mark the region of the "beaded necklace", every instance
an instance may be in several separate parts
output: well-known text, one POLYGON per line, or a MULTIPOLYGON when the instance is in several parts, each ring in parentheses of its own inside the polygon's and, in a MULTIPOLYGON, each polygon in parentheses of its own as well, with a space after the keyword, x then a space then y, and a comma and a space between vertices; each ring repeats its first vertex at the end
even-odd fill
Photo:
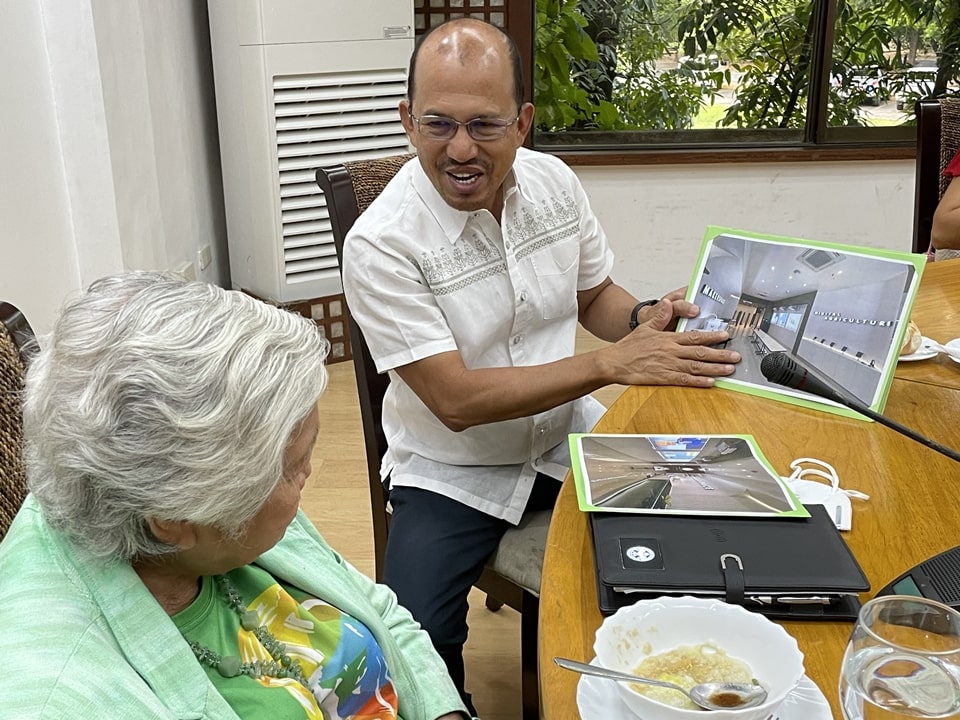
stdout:
POLYGON ((273 659, 268 661, 256 660, 249 662, 242 662, 239 656, 223 656, 195 641, 187 641, 197 658, 201 663, 217 670, 222 677, 229 678, 244 675, 254 678, 266 676, 276 678, 292 678, 312 692, 311 688, 300 664, 286 654, 286 645, 275 638, 264 625, 260 625, 257 612, 247 609, 239 593, 226 576, 220 575, 215 578, 229 605, 239 616, 243 629, 253 633, 273 659))

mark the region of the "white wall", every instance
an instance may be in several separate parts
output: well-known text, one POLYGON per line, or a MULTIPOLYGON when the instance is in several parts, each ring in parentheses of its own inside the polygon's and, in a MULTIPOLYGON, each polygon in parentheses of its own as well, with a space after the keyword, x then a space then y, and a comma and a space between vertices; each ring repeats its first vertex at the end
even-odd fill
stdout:
POLYGON ((643 300, 689 283, 707 225, 715 225, 804 239, 846 243, 909 252, 911 248, 915 161, 822 163, 646 166, 640 167, 575 167, 616 253, 615 279, 643 300))
POLYGON ((64 297, 102 275, 126 269, 180 269, 196 260, 197 249, 209 243, 214 261, 199 277, 222 283, 228 282, 216 122, 205 3, 197 1, 40 0, 32 2, 4 2, 0 11, 0 92, 5 99, 0 121, 0 297, 20 306, 39 333, 48 330, 64 297))
MULTIPOLYGON (((5 1, 0 8, 0 165, 0 297, 18 304, 38 331, 48 330, 64 297, 101 275, 123 269, 180 269, 190 262, 201 278, 228 285, 228 267, 206 5, 202 0, 35 0, 31 2, 5 1), (202 273, 196 266, 196 250, 209 242, 214 262, 202 273)), ((910 248, 914 162, 705 165, 577 168, 617 254, 616 279, 643 298, 687 284, 706 225, 713 224, 777 234, 906 250, 910 248)))
POLYGON ((73 241, 70 206, 61 151, 51 70, 46 51, 43 21, 39 4, 34 2, 6 2, 0 12, 0 97, 5 98, 0 116, 0 297, 16 302, 29 318, 42 325, 48 319, 63 293, 79 286, 78 252, 73 241))
POLYGON ((182 270, 184 263, 191 263, 196 277, 223 284, 229 283, 225 226, 216 115, 206 4, 200 0, 132 1, 92 0, 106 121, 110 143, 110 159, 116 188, 115 203, 125 267, 182 270), (197 251, 208 244, 214 261, 204 270, 198 266, 197 251))

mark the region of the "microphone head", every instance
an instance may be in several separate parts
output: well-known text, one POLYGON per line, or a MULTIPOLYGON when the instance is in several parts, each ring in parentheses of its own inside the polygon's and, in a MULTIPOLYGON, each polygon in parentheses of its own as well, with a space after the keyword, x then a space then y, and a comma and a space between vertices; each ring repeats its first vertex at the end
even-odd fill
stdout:
POLYGON ((777 351, 766 354, 761 361, 761 374, 772 383, 819 396, 859 411, 863 405, 844 388, 815 370, 806 366, 786 351, 777 351))
POLYGON ((760 369, 761 373, 767 380, 776 384, 787 384, 790 379, 795 376, 800 369, 796 362, 784 351, 776 351, 768 353, 764 356, 761 362, 760 369))

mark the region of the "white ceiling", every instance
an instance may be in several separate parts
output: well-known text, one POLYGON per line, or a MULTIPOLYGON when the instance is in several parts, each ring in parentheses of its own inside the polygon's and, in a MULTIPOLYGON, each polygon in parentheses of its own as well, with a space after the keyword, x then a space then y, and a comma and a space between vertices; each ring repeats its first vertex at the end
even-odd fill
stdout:
POLYGON ((813 247, 762 241, 745 242, 743 238, 721 235, 714 239, 707 264, 707 268, 716 260, 736 258, 743 269, 742 293, 773 301, 812 292, 873 284, 907 273, 912 266, 849 252, 826 249, 840 254, 840 259, 816 271, 799 259, 803 253, 813 247))

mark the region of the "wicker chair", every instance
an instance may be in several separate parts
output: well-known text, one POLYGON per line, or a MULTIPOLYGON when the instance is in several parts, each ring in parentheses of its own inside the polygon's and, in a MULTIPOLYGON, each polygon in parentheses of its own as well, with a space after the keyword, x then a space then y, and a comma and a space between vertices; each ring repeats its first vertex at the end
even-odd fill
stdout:
MULTIPOLYGON (((539 720, 539 696, 537 666, 537 630, 541 568, 550 516, 549 510, 529 514, 519 526, 508 530, 475 586, 487 595, 486 607, 496 612, 504 603, 521 613, 522 720, 539 720)), ((350 321, 347 307, 348 326, 358 389, 365 445, 373 522, 376 578, 381 579, 389 523, 388 496, 380 480, 380 462, 388 446, 381 425, 383 398, 390 380, 387 375, 378 373, 363 336, 356 323, 350 321)), ((344 238, 361 212, 366 209, 400 168, 414 156, 407 154, 372 160, 355 161, 317 171, 316 179, 325 196, 337 255, 342 258, 344 238)))
MULTIPOLYGON (((916 107, 917 127, 916 177, 913 252, 926 253, 930 244, 933 215, 949 181, 943 175, 943 170, 960 147, 960 98, 919 100, 916 107)), ((946 259, 960 256, 960 250, 938 250, 935 259, 946 259)))
POLYGON ((0 539, 2 539, 26 496, 26 481, 22 455, 23 441, 21 399, 27 359, 27 346, 33 339, 33 332, 21 312, 11 304, 0 302, 0 539))

